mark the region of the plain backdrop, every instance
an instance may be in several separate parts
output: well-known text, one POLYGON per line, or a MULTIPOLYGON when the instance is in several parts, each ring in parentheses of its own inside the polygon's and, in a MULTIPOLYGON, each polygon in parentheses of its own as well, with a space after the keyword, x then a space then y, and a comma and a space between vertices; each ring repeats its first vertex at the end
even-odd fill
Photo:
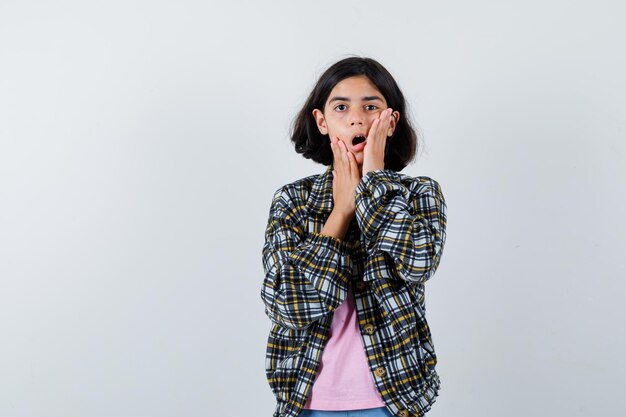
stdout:
POLYGON ((261 250, 271 197, 278 187, 326 168, 298 156, 289 140, 289 125, 323 70, 349 54, 377 58, 395 77, 410 104, 408 115, 420 128, 423 139, 419 158, 402 172, 429 176, 439 181, 448 205, 448 236, 439 270, 427 285, 427 313, 438 358, 442 388, 429 417, 623 416, 625 411, 626 234, 625 161, 626 104, 625 7, 620 1, 446 1, 440 2, 298 1, 25 1, 0 0, 0 417, 271 416, 275 403, 264 373, 265 345, 270 327, 260 295, 263 276, 261 250))

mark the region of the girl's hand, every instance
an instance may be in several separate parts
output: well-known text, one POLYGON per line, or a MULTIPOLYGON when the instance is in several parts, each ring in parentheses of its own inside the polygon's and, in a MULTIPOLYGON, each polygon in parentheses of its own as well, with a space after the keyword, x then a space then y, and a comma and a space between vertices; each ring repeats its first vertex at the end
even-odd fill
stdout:
POLYGON ((368 134, 367 141, 363 151, 364 153, 363 160, 362 175, 365 176, 367 172, 379 169, 384 169, 385 148, 393 117, 392 116, 392 108, 387 108, 382 112, 378 118, 374 120, 368 134))
POLYGON ((333 169, 333 183, 332 181, 334 206, 333 210, 337 210, 341 214, 351 218, 355 215, 355 211, 356 189, 360 181, 361 176, 357 162, 353 154, 347 148, 344 142, 338 138, 331 138, 331 148, 334 156, 333 169))

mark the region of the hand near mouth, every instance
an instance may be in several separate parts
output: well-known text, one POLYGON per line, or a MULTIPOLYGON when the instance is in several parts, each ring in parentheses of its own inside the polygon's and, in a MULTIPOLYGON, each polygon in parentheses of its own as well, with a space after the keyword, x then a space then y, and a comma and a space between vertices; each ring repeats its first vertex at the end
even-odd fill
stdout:
POLYGON ((341 215, 351 219, 355 215, 355 210, 356 189, 360 181, 361 176, 357 162, 354 155, 347 148, 345 143, 337 137, 331 138, 331 147, 334 159, 332 172, 333 176, 332 186, 333 190, 334 210, 338 210, 341 215))
POLYGON ((391 125, 392 115, 392 108, 387 108, 380 114, 379 118, 374 120, 368 134, 367 142, 364 148, 362 174, 363 178, 369 171, 373 171, 379 169, 384 169, 385 165, 384 163, 386 142, 388 138, 387 134, 391 125))

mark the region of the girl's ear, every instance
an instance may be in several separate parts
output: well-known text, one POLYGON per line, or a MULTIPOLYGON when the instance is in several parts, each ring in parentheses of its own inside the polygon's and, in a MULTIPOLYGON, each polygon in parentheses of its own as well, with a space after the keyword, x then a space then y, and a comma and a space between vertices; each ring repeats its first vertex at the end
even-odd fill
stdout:
POLYGON ((397 124, 400 119, 400 113, 397 111, 393 111, 392 114, 392 118, 390 121, 390 127, 388 132, 388 136, 392 136, 393 133, 397 125, 397 124))
POLYGON ((323 113, 322 111, 318 109, 314 109, 312 112, 313 116, 316 120, 316 124, 321 134, 324 135, 328 134, 328 131, 323 113))

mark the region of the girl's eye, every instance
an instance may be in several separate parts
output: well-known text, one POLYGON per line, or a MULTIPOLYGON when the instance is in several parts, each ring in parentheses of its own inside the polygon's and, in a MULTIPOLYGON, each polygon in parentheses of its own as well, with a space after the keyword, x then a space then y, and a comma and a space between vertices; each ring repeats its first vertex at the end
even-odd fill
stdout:
MULTIPOLYGON (((346 109, 346 105, 344 104, 340 104, 335 107, 335 110, 342 111, 343 111, 346 109)), ((371 104, 365 106, 367 110, 374 110, 378 109, 378 106, 371 104)))

